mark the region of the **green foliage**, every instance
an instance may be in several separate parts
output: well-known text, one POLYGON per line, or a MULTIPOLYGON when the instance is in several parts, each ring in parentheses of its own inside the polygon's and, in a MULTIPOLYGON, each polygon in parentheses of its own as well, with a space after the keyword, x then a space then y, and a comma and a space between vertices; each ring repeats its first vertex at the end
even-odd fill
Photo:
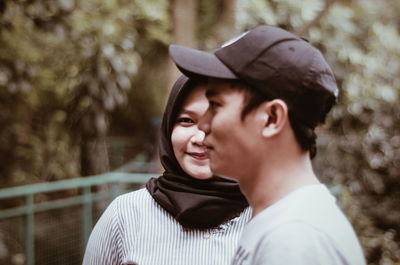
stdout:
POLYGON ((140 136, 137 142, 149 143, 154 141, 154 135, 147 132, 154 130, 150 117, 159 112, 157 105, 160 97, 153 98, 154 90, 133 87, 138 78, 138 73, 144 56, 140 49, 143 43, 150 49, 168 42, 168 31, 169 27, 167 1, 160 0, 154 1, 102 1, 98 0, 78 1, 69 0, 59 1, 3 1, 0 16, 0 89, 1 103, 0 125, 3 129, 0 133, 0 145, 2 162, 0 186, 6 186, 80 176, 80 143, 106 136, 109 129, 110 118, 119 106, 138 105, 130 115, 144 126, 138 126, 130 134, 140 136), (136 89, 136 93, 130 93, 131 89, 136 89), (153 3, 159 8, 152 8, 153 3))
MULTIPOLYGON (((369 99, 369 104, 361 101, 360 105, 365 105, 360 109, 361 113, 356 115, 349 112, 339 119, 331 121, 329 128, 330 132, 321 135, 319 144, 320 152, 315 162, 316 169, 323 180, 341 191, 339 194, 340 202, 358 231, 369 261, 373 264, 386 264, 387 260, 398 263, 400 246, 398 237, 400 224, 400 209, 398 205, 399 195, 400 155, 399 126, 400 122, 399 109, 398 105, 380 101, 373 101, 369 99)), ((334 109, 337 113, 340 107, 334 109)))
POLYGON ((2 185, 15 185, 35 182, 39 180, 50 180, 76 176, 76 170, 71 161, 76 153, 70 145, 70 138, 62 129, 62 123, 65 119, 65 114, 58 106, 58 99, 57 92, 52 87, 56 82, 56 69, 49 65, 52 49, 50 45, 47 50, 42 48, 48 46, 46 40, 57 41, 54 37, 42 31, 35 31, 34 21, 25 14, 23 9, 15 2, 6 2, 7 8, 1 17, 0 46, 0 89, 1 98, 0 105, 1 110, 0 123, 2 130, 0 134, 0 149, 2 165, 0 170, 2 185))

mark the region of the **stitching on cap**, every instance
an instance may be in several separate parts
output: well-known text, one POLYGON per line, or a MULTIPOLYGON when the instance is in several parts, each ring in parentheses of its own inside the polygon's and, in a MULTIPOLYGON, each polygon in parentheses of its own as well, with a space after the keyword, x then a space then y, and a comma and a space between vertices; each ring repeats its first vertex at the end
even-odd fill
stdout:
POLYGON ((313 48, 313 55, 312 60, 309 67, 308 73, 306 74, 306 78, 303 80, 305 81, 304 85, 307 86, 311 83, 312 78, 312 74, 315 72, 314 69, 314 65, 317 54, 315 50, 313 48))
POLYGON ((267 51, 277 45, 283 42, 295 40, 298 41, 300 41, 300 39, 293 37, 289 38, 282 39, 272 43, 272 44, 267 47, 263 49, 250 61, 241 69, 239 70, 241 71, 246 68, 251 64, 263 53, 267 51))

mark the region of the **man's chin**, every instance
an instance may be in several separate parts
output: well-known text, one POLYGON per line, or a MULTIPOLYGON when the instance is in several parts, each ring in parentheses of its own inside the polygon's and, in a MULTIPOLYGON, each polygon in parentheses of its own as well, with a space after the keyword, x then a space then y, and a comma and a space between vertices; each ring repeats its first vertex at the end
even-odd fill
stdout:
POLYGON ((215 176, 216 176, 227 179, 232 180, 236 180, 236 179, 230 176, 225 174, 223 170, 221 170, 221 168, 214 164, 214 167, 212 162, 211 161, 210 166, 211 170, 215 176))

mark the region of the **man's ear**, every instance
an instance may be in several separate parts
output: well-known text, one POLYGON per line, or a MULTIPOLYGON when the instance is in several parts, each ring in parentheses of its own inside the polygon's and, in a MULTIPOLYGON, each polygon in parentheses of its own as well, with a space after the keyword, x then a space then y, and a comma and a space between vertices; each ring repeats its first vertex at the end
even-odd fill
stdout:
POLYGON ((287 105, 283 100, 279 99, 274 99, 263 104, 262 108, 264 120, 264 125, 262 131, 262 135, 265 137, 271 137, 276 135, 280 133, 286 125, 288 121, 288 109, 287 105))

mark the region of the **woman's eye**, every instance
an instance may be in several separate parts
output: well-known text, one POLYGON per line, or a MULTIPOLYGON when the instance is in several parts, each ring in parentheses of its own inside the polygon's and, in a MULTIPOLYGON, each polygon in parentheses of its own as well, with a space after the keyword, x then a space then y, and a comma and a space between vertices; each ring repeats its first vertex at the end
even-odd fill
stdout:
POLYGON ((177 121, 177 123, 186 124, 191 124, 195 122, 190 118, 184 117, 180 118, 178 118, 177 121))

